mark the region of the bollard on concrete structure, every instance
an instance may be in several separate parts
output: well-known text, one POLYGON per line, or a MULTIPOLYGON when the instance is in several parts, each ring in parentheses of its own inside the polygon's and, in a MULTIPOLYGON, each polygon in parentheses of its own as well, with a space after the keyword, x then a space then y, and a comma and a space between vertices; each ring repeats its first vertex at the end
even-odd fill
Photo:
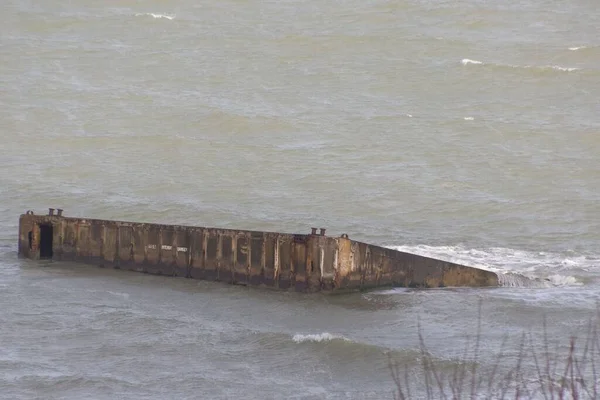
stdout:
POLYGON ((336 237, 325 236, 325 229, 321 227, 319 236, 313 227, 309 235, 144 223, 65 217, 61 208, 56 215, 51 207, 48 215, 35 215, 31 210, 19 217, 19 257, 77 262, 160 275, 219 281, 234 284, 270 287, 303 292, 337 292, 396 286, 426 288, 467 286, 474 287, 498 286, 498 276, 492 272, 351 240, 346 234, 336 237))

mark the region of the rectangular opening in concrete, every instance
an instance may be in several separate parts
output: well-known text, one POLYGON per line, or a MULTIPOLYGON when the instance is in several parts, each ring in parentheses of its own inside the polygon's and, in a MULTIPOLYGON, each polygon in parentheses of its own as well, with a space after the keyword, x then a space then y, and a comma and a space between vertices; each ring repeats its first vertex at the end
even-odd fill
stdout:
POLYGON ((51 259, 53 255, 53 229, 51 225, 40 225, 40 259, 51 259))

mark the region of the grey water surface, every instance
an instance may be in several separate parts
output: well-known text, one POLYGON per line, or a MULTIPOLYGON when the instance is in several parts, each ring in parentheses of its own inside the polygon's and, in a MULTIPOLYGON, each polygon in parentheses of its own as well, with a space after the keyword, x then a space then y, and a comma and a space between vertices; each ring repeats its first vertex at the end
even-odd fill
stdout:
MULTIPOLYGON (((442 369, 459 364, 467 338, 476 333, 481 303, 481 368, 493 366, 504 335, 510 336, 506 351, 514 358, 521 332, 533 332, 533 340, 541 345, 544 317, 548 339, 560 343, 551 351, 563 351, 571 335, 582 336, 600 298, 600 9, 596 1, 512 0, 315 1, 187 0, 34 1, 6 0, 0 4, 0 399, 391 399, 394 386, 388 366, 389 358, 413 367, 420 364, 418 324, 435 363, 442 369), (17 217, 28 209, 42 212, 56 206, 73 216, 306 233, 314 226, 327 228, 329 233, 498 271, 505 287, 495 289, 387 290, 343 296, 310 296, 131 273, 76 264, 37 262, 17 258, 17 217)), ((418 388, 423 377, 411 377, 418 388)))

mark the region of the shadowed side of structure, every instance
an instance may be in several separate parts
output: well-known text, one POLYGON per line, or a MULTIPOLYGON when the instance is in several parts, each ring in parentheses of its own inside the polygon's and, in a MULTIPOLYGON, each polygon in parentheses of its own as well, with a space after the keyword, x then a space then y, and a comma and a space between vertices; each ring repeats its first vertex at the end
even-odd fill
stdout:
POLYGON ((337 292, 396 286, 429 288, 455 286, 498 286, 498 276, 491 272, 354 241, 345 236, 327 237, 323 228, 318 235, 313 227, 311 234, 294 234, 131 222, 65 217, 60 209, 56 215, 51 208, 48 215, 37 215, 30 211, 20 216, 19 231, 19 255, 26 258, 76 262, 159 275, 218 281, 234 284, 271 287, 284 290, 337 292))

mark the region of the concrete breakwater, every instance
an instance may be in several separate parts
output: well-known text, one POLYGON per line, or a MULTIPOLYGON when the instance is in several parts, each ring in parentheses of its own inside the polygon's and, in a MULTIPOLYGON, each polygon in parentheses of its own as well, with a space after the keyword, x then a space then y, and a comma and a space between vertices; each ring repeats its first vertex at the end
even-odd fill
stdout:
POLYGON ((475 287, 498 286, 498 276, 492 272, 355 241, 344 234, 338 237, 327 236, 324 229, 312 228, 310 234, 295 234, 132 222, 66 217, 60 209, 55 210, 51 208, 47 215, 36 215, 31 210, 19 217, 19 257, 77 262, 160 275, 219 281, 235 284, 273 287, 280 289, 290 289, 303 292, 361 290, 379 287, 420 287, 425 288, 470 286, 475 287))

